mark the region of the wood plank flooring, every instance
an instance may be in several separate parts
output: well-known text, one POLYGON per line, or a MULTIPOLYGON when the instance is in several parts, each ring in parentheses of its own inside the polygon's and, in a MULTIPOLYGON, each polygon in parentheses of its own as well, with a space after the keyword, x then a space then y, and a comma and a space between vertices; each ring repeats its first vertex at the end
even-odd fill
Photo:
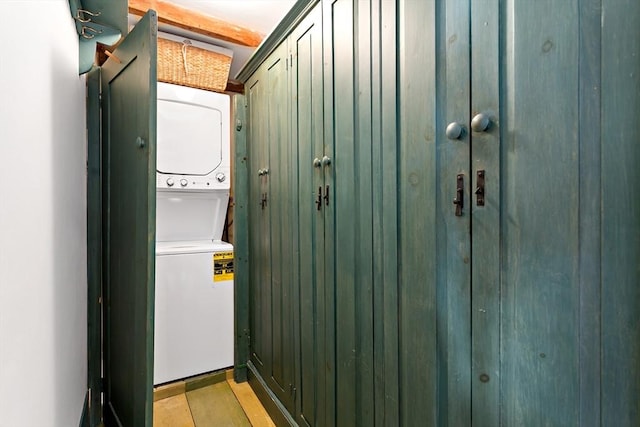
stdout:
POLYGON ((180 382, 161 387, 154 391, 154 427, 276 427, 253 392, 248 383, 237 384, 233 379, 231 371, 227 371, 226 380, 211 384, 203 383, 203 387, 192 388, 180 382))

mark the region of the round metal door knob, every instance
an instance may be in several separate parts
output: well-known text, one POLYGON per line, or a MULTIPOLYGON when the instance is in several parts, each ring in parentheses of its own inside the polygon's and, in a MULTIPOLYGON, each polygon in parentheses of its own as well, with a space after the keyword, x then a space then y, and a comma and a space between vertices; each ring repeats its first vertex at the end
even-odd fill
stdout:
POLYGON ((322 165, 327 166, 331 164, 331 160, 328 156, 324 156, 322 160, 322 165))
POLYGON ((180 182, 180 184, 182 187, 186 187, 188 183, 189 182, 185 179, 181 179, 180 182))
POLYGON ((173 179, 172 178, 168 178, 166 181, 167 186, 172 187, 174 184, 175 183, 173 179))
POLYGON ((318 158, 314 158, 313 162, 313 166, 317 168, 321 167, 322 163, 322 161, 318 158))
POLYGON ((485 131, 489 128, 491 123, 489 116, 484 113, 479 113, 475 116, 474 116, 471 122, 471 127, 473 131, 477 132, 481 132, 485 131))
POLYGON ((452 122, 447 126, 446 131, 446 135, 448 139, 454 140, 458 139, 462 136, 464 127, 457 122, 452 122))

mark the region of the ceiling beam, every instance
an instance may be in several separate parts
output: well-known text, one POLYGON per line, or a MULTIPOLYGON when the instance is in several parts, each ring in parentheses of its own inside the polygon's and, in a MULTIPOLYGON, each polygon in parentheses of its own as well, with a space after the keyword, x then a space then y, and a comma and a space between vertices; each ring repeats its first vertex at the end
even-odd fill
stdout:
POLYGON ((157 12, 159 22, 167 24, 210 37, 244 46, 253 47, 257 47, 262 41, 264 36, 258 32, 236 25, 230 23, 220 19, 193 11, 163 0, 129 0, 129 13, 139 16, 143 16, 150 8, 157 12))
POLYGON ((230 79, 228 79, 227 84, 225 90, 225 92, 231 92, 235 93, 244 94, 244 84, 236 80, 230 79))

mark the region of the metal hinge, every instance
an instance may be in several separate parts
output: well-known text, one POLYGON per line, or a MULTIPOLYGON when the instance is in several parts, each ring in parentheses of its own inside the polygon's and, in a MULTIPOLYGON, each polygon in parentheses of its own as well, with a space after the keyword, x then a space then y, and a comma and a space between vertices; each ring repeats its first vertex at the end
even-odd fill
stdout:
POLYGON ((291 395, 294 401, 295 401, 295 397, 296 395, 297 389, 293 384, 289 384, 290 391, 290 395, 291 395))

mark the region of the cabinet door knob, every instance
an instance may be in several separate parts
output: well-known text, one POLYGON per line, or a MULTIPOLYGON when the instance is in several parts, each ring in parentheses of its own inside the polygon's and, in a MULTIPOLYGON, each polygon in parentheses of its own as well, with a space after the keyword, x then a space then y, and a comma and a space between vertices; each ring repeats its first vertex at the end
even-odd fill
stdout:
POLYGON ((313 166, 317 168, 321 167, 322 163, 322 161, 318 158, 314 158, 313 162, 313 166))
POLYGON ((327 166, 331 164, 331 160, 328 156, 324 156, 322 160, 322 165, 327 166))
POLYGON ((448 139, 454 140, 458 139, 462 136, 463 132, 464 129, 462 125, 457 122, 452 122, 447 126, 446 131, 446 135, 448 139))
POLYGON ((487 130, 490 126, 491 122, 489 116, 484 113, 479 113, 474 116, 471 122, 471 127, 473 131, 478 132, 483 132, 487 130))

